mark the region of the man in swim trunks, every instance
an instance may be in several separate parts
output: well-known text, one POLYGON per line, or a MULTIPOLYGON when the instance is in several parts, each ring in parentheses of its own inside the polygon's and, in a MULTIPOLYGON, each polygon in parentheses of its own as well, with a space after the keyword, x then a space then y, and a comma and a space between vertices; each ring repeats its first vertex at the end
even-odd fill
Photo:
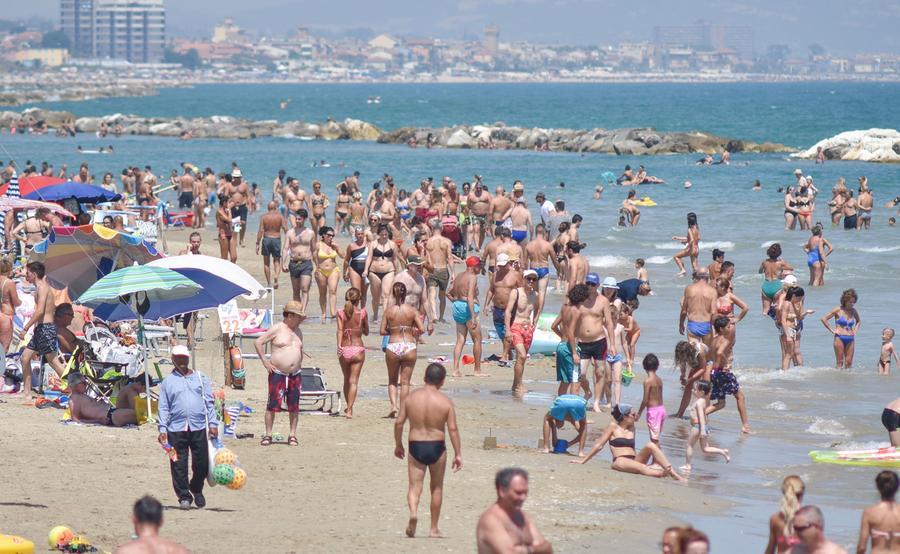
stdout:
POLYGON ((490 208, 492 223, 491 228, 501 225, 508 228, 509 224, 508 218, 510 217, 514 204, 513 200, 506 196, 504 188, 501 186, 496 187, 495 195, 490 204, 490 208))
POLYGON ((530 349, 540 312, 537 311, 539 296, 537 289, 538 276, 534 270, 528 269, 523 272, 523 285, 513 290, 507 302, 504 317, 504 324, 510 338, 510 342, 516 353, 512 391, 514 396, 521 397, 525 392, 523 384, 524 367, 530 349))
POLYGON ((420 188, 416 190, 410 195, 409 206, 414 209, 414 214, 425 220, 428 218, 428 214, 430 210, 432 194, 431 193, 431 182, 426 179, 420 182, 420 188))
POLYGON ((487 292, 484 305, 492 307, 492 318, 496 332, 502 343, 502 350, 499 362, 504 365, 508 359, 508 353, 510 344, 507 338, 507 329, 505 323, 505 314, 511 292, 522 285, 523 278, 517 262, 510 259, 509 255, 501 252, 497 257, 497 268, 487 292))
POLYGON ((459 261, 452 253, 453 244, 449 239, 441 235, 441 221, 437 219, 432 222, 433 233, 425 245, 426 260, 430 269, 426 280, 427 290, 432 311, 430 315, 432 321, 445 322, 444 315, 446 304, 446 291, 451 282, 451 275, 450 264, 459 261))
POLYGON ((191 209, 193 208, 195 180, 191 168, 188 164, 185 164, 184 173, 178 178, 179 192, 179 209, 191 209))
POLYGON ((294 226, 285 234, 285 243, 282 258, 282 269, 290 274, 292 286, 293 300, 300 302, 302 309, 305 313, 308 301, 313 268, 312 253, 317 237, 313 230, 304 226, 309 215, 305 209, 299 209, 294 220, 294 226))
POLYGON ((477 180, 468 196, 467 203, 470 216, 470 224, 473 225, 473 231, 477 239, 476 248, 480 250, 484 242, 485 235, 488 228, 488 218, 490 214, 490 208, 492 200, 492 196, 484 188, 482 181, 477 180))
POLYGON ((571 423, 577 430, 577 436, 566 443, 566 450, 575 444, 579 444, 578 456, 583 457, 587 433, 587 403, 585 399, 575 394, 566 394, 558 396, 545 416, 543 424, 543 439, 544 445, 542 452, 546 453, 555 452, 558 438, 558 430, 563 428, 566 422, 571 423))
POLYGON ((137 421, 134 409, 118 409, 110 404, 87 395, 87 380, 81 373, 73 372, 68 375, 67 381, 71 392, 69 398, 69 407, 72 420, 77 422, 84 423, 120 427, 131 424, 136 425, 137 421))
POLYGON ((511 237, 522 249, 522 256, 524 259, 525 250, 528 240, 533 234, 533 228, 531 212, 526 206, 524 197, 520 197, 516 199, 516 203, 510 214, 511 226, 511 237))
POLYGON ((299 326, 306 317, 299 302, 289 301, 285 306, 283 312, 283 321, 275 324, 254 342, 256 353, 268 373, 268 398, 264 420, 265 432, 260 444, 266 447, 272 443, 272 430, 276 413, 285 409, 282 405, 283 399, 289 416, 290 432, 287 443, 292 446, 298 446, 297 427, 299 416, 299 402, 302 383, 301 372, 302 362, 305 355, 303 348, 303 336, 299 326), (271 344, 271 356, 268 360, 265 353, 267 344, 271 344))
POLYGON ((49 363, 59 376, 63 375, 64 367, 60 359, 57 330, 54 324, 54 317, 56 306, 50 285, 45 275, 45 265, 40 262, 31 262, 26 265, 26 281, 35 286, 35 308, 32 316, 26 323, 23 329, 23 335, 27 335, 30 328, 34 327, 34 331, 31 339, 21 356, 21 366, 23 370, 22 392, 29 399, 33 397, 31 363, 36 353, 41 363, 49 363))
POLYGON ((573 362, 581 365, 581 372, 585 373, 591 364, 594 368, 594 394, 599 398, 604 389, 605 381, 605 363, 607 354, 614 357, 617 353, 613 340, 615 323, 612 319, 609 300, 598 292, 600 281, 599 275, 590 272, 585 279, 585 284, 590 288, 588 298, 578 307, 578 316, 575 323, 575 336, 577 344, 577 350, 573 354, 573 362))
POLYGON ((496 474, 495 485, 498 500, 484 512, 479 519, 476 529, 477 554, 498 554, 510 552, 525 552, 535 554, 552 554, 553 550, 552 546, 538 530, 535 524, 522 510, 528 494, 528 474, 523 468, 503 468, 496 474))
POLYGON ((410 427, 408 438, 409 455, 408 462, 409 490, 407 497, 410 515, 405 533, 409 537, 414 537, 416 532, 418 505, 424 482, 426 470, 430 473, 431 515, 430 538, 442 537, 438 524, 442 502, 443 483, 447 458, 444 432, 449 433, 454 452, 452 467, 454 472, 462 470, 461 445, 454 404, 451 399, 440 391, 446 379, 446 370, 442 364, 432 363, 425 370, 424 385, 410 393, 402 404, 394 425, 395 446, 394 455, 402 460, 406 454, 402 441, 403 429, 408 419, 410 427))
POLYGON ((287 230, 287 225, 285 219, 277 210, 277 205, 276 201, 269 201, 267 212, 261 216, 259 226, 256 243, 256 255, 262 254, 263 258, 264 272, 267 282, 267 287, 272 287, 273 277, 270 262, 274 258, 274 288, 278 289, 278 276, 281 271, 282 232, 287 230))
POLYGON ((871 219, 874 202, 873 193, 867 186, 864 189, 861 185, 857 200, 858 215, 857 228, 860 229, 864 228, 868 230, 870 229, 871 219))
POLYGON ((456 276, 447 292, 447 299, 451 301, 453 318, 456 324, 456 342, 454 348, 453 377, 463 377, 459 367, 460 360, 467 336, 471 334, 473 345, 473 352, 476 376, 486 376, 481 372, 482 344, 482 337, 479 318, 480 308, 478 301, 479 293, 477 283, 477 279, 482 270, 481 260, 475 256, 469 256, 465 261, 466 269, 456 276))
POLYGON ((686 330, 689 339, 702 342, 710 347, 712 340, 712 322, 717 312, 717 290, 709 284, 709 274, 707 268, 700 268, 693 273, 693 283, 686 287, 683 294, 679 323, 679 333, 684 335, 686 330))
POLYGON ((301 210, 305 211, 307 214, 304 219, 308 218, 309 200, 305 191, 300 188, 300 184, 298 179, 291 177, 287 177, 287 186, 283 188, 284 192, 284 205, 287 206, 288 214, 288 218, 291 225, 295 224, 295 219, 301 210))
POLYGON ((552 263, 558 274, 560 270, 552 244, 547 239, 547 230, 544 224, 542 223, 535 226, 535 231, 534 236, 525 247, 525 253, 527 261, 527 267, 536 271, 538 278, 538 290, 539 294, 538 313, 542 313, 545 301, 547 287, 549 282, 550 264, 552 263))
POLYGON ((844 219, 843 224, 843 228, 846 230, 856 230, 858 221, 858 204, 857 200, 853 198, 853 191, 847 189, 844 193, 844 201, 841 208, 844 219))
POLYGON ((577 345, 575 335, 575 328, 578 316, 578 309, 591 293, 588 285, 582 284, 574 287, 568 291, 567 296, 568 302, 561 307, 559 314, 550 329, 561 339, 556 348, 556 367, 558 386, 558 395, 569 394, 576 394, 580 382, 586 396, 590 396, 590 388, 587 380, 580 370, 580 364, 575 364, 573 358, 573 352, 577 352, 577 345))
POLYGON ((240 218, 241 226, 239 237, 239 245, 243 248, 247 224, 247 219, 249 211, 248 205, 250 192, 246 181, 243 180, 241 170, 235 166, 232 172, 231 177, 232 179, 227 192, 234 204, 231 215, 240 218))
POLYGON ((707 408, 707 414, 711 414, 726 407, 726 395, 734 395, 737 407, 742 424, 742 433, 751 434, 747 413, 745 397, 735 376, 730 369, 733 345, 731 338, 725 329, 735 324, 727 317, 716 317, 715 322, 715 328, 717 335, 712 343, 710 354, 713 360, 713 368, 710 374, 710 379, 712 387, 710 399, 713 404, 707 408))
POLYGON ((882 413, 882 422, 888 433, 891 445, 895 447, 900 447, 900 396, 886 406, 882 413))

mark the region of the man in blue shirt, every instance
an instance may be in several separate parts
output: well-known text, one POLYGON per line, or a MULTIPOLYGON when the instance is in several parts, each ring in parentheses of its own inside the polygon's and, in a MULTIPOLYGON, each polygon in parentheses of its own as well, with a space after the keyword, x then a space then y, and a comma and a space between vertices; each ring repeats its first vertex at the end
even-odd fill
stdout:
POLYGON ((189 509, 193 501, 199 509, 207 505, 202 492, 209 468, 208 438, 215 439, 218 434, 218 419, 214 406, 211 383, 205 375, 193 372, 189 366, 190 352, 186 346, 178 345, 172 348, 172 360, 175 366, 173 372, 162 381, 159 393, 158 426, 160 444, 172 446, 177 454, 176 460, 170 462, 173 484, 181 509, 189 509), (188 452, 192 457, 193 476, 188 480, 188 452))

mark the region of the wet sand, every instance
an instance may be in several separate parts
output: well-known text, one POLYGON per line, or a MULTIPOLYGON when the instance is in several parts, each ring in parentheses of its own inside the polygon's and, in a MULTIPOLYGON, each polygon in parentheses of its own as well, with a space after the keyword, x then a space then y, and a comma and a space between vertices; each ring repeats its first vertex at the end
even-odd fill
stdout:
MULTIPOLYGON (((671 481, 612 472, 607 451, 585 466, 570 465, 566 456, 541 454, 536 448, 543 415, 556 388, 553 358, 537 359, 526 366, 526 385, 536 393, 516 402, 508 393, 513 369, 485 364, 489 378, 449 378, 444 390, 456 401, 465 468, 446 477, 441 527, 446 539, 405 538, 407 465, 393 456, 393 421, 384 418, 388 411, 386 373, 377 333, 366 338, 368 349, 354 418, 302 415, 297 449, 283 444, 259 447, 266 396, 265 373, 258 361, 247 360, 247 390, 226 392, 226 399, 244 401, 255 413, 241 417, 237 433, 254 433, 255 438, 226 440, 248 473, 247 487, 237 492, 221 486, 206 490, 207 508, 177 511, 165 454, 156 441, 156 426, 131 429, 62 425, 62 410, 28 408, 19 397, 0 397, 0 450, 6 454, 6 482, 0 494, 0 532, 28 537, 41 548, 51 527, 63 524, 85 534, 102 550, 111 550, 131 537, 130 509, 137 496, 152 493, 168 508, 162 533, 198 552, 276 552, 358 550, 377 552, 410 552, 433 548, 456 552, 473 552, 475 524, 481 512, 494 500, 493 477, 498 469, 516 464, 531 472, 530 495, 525 507, 559 553, 597 549, 655 550, 664 527, 723 512, 730 504, 671 481), (502 447, 485 451, 483 440, 490 432, 502 447)), ((312 317, 302 327, 311 364, 325 368, 330 388, 341 389, 341 373, 335 358, 335 328, 312 317)), ((197 367, 221 386, 224 372, 215 312, 211 310, 197 354, 197 367)), ((421 348, 413 382, 418 385, 429 356, 451 356, 454 337, 452 325, 441 324, 421 348)), ((239 250, 239 263, 264 283, 260 258, 254 255, 255 233, 247 232, 247 247, 239 250)), ((420 500, 419 537, 428 535, 428 492, 420 500)), ((607 414, 591 414, 589 445, 608 421, 607 414)), ((167 235, 169 251, 177 253, 189 233, 175 230, 167 235)), ((276 313, 290 296, 289 280, 283 279, 276 293, 276 313)), ((202 251, 215 256, 219 247, 207 230, 202 251)), ((287 436, 287 414, 277 415, 274 432, 287 436)), ((318 295, 313 285, 308 313, 318 315, 318 295)), ((680 464, 682 452, 666 452, 676 466, 680 464)), ((486 345, 485 356, 497 351, 497 345, 486 345)))

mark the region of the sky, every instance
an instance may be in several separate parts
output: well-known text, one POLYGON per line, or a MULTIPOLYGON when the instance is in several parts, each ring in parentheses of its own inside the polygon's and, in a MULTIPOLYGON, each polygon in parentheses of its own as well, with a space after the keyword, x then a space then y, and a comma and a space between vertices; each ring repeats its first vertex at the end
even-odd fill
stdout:
MULTIPOLYGON (((559 44, 584 45, 615 44, 622 41, 651 40, 653 25, 688 25, 700 20, 719 25, 748 25, 754 28, 756 50, 763 51, 768 44, 788 44, 795 55, 807 56, 809 44, 819 43, 832 55, 849 55, 862 52, 900 52, 900 0, 821 0, 814 2, 805 0, 518 0, 258 0, 166 0, 170 35, 201 37, 210 35, 212 26, 228 15, 238 24, 259 34, 284 34, 298 25, 314 30, 338 31, 354 28, 369 28, 376 32, 454 39, 479 36, 485 25, 494 24, 501 28, 501 42, 520 40, 559 44)), ((58 21, 59 0, 1 0, 0 17, 20 17, 43 16, 58 21)))

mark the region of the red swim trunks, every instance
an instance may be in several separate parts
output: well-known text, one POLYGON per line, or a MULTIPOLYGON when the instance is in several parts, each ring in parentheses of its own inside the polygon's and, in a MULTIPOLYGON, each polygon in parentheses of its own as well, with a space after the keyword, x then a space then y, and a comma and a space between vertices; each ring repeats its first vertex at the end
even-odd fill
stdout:
POLYGON ((268 398, 266 411, 278 412, 285 411, 284 405, 286 404, 286 411, 290 413, 295 413, 299 412, 299 402, 302 382, 300 373, 298 370, 295 374, 287 375, 274 372, 269 374, 268 379, 268 398))
POLYGON ((527 353, 533 341, 534 330, 535 330, 534 326, 528 323, 513 323, 508 330, 508 335, 511 339, 513 345, 523 344, 527 353))

